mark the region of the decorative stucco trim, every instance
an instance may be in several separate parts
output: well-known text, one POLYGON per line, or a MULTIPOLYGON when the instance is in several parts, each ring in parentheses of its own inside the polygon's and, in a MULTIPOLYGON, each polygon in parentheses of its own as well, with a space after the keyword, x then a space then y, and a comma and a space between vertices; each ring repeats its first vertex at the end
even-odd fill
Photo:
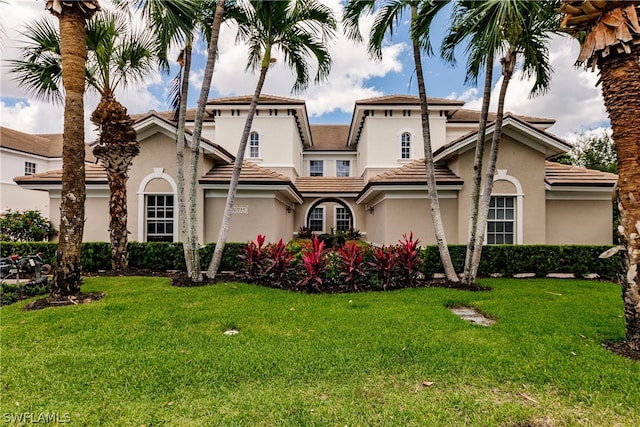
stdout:
MULTIPOLYGON (((177 185, 171 176, 165 173, 164 168, 158 167, 160 168, 153 168, 154 172, 144 177, 138 188, 138 242, 145 242, 145 195, 150 194, 172 194, 177 203, 177 185), (162 179, 168 182, 172 189, 172 193, 161 192, 145 193, 145 189, 148 183, 154 179, 162 179)), ((177 204, 174 204, 174 212, 173 225, 174 229, 173 236, 173 241, 178 242, 179 221, 178 223, 179 210, 177 204)))

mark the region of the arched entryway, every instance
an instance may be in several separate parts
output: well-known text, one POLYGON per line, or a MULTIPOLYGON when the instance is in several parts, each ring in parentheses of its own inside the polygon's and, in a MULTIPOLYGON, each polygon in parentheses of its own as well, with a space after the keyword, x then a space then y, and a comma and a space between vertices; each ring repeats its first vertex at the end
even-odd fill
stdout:
POLYGON ((320 198, 310 205, 305 214, 305 226, 314 232, 321 233, 330 233, 336 231, 346 231, 356 228, 354 211, 346 201, 338 198, 320 198))

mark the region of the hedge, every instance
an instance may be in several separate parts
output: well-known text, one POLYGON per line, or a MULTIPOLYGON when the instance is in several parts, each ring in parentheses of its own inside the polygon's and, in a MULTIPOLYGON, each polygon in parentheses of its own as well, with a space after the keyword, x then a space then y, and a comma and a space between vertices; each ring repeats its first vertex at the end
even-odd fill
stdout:
MULTIPOLYGON (((483 247, 479 276, 486 276, 496 273, 506 276, 512 276, 519 273, 532 273, 539 277, 543 277, 550 273, 573 273, 577 278, 589 273, 596 273, 603 279, 615 280, 621 269, 621 258, 619 254, 607 259, 599 259, 599 255, 611 247, 602 245, 489 245, 483 247)), ((129 265, 133 268, 161 271, 185 269, 182 243, 151 243, 129 242, 129 265)), ((89 242, 83 244, 81 260, 84 271, 92 272, 110 269, 110 244, 105 242, 89 242)), ((43 251, 43 259, 51 265, 55 264, 56 243, 38 242, 0 242, 0 254, 4 257, 14 253, 22 255, 43 251)), ((220 269, 224 271, 237 271, 241 269, 239 256, 246 243, 227 243, 220 269)), ((438 252, 437 246, 428 246, 423 249, 423 272, 427 278, 443 271, 438 252)), ((449 248, 456 271, 461 273, 463 269, 466 245, 450 245, 449 248)), ((200 249, 202 268, 206 269, 216 244, 208 244, 200 249)))

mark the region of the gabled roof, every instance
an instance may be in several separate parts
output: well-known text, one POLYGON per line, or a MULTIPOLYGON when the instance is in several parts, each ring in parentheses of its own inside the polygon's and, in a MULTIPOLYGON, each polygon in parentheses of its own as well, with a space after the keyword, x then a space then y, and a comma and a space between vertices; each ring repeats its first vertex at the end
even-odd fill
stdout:
POLYGON ((601 187, 614 188, 619 177, 615 174, 577 167, 576 166, 566 165, 554 162, 545 161, 545 182, 548 187, 581 187, 585 186, 592 187, 601 187))
MULTIPOLYGON (((62 177, 62 169, 59 169, 26 176, 21 176, 14 178, 15 182, 27 188, 37 187, 41 188, 45 186, 50 186, 61 185, 62 177)), ((85 164, 85 173, 86 185, 108 185, 106 169, 104 167, 98 164, 85 164)))
MULTIPOLYGON (((545 148, 545 154, 549 157, 567 152, 571 149, 571 145, 562 139, 554 135, 537 128, 521 118, 510 113, 504 115, 504 118, 502 127, 504 135, 504 129, 512 129, 517 133, 537 143, 541 146, 545 148)), ((473 131, 439 148, 433 153, 435 162, 444 161, 450 158, 458 155, 475 147, 478 131, 473 131)), ((485 136, 491 136, 495 130, 495 122, 488 124, 485 136)), ((522 138, 521 142, 526 139, 522 138)))
MULTIPOLYGON (((159 111, 152 110, 146 113, 131 114, 130 118, 136 122, 146 117, 151 114, 153 114, 167 121, 167 122, 176 123, 173 121, 174 111, 159 111)), ((186 122, 192 121, 191 122, 195 121, 196 108, 188 108, 186 111, 186 122)), ((216 121, 212 114, 205 110, 204 122, 211 122, 216 121)))
MULTIPOLYGON (((448 117, 448 123, 471 123, 477 126, 479 122, 481 113, 480 111, 464 109, 459 109, 452 112, 448 117)), ((508 112, 504 115, 512 115, 519 118, 521 120, 531 124, 545 125, 549 127, 557 122, 553 119, 543 118, 529 116, 517 115, 508 112)), ((492 112, 488 112, 488 122, 492 122, 496 120, 496 113, 492 112)))
MULTIPOLYGON (((29 134, 5 127, 0 127, 0 146, 12 150, 44 157, 51 159, 57 159, 62 158, 63 134, 29 134)), ((95 158, 93 155, 89 146, 85 144, 85 161, 90 162, 95 162, 95 158)))
MULTIPOLYGON (((359 100, 356 101, 356 105, 372 105, 370 106, 379 105, 420 105, 420 100, 418 96, 401 94, 394 94, 390 95, 359 100)), ((434 98, 428 97, 427 100, 430 105, 460 107, 464 105, 464 101, 440 98, 434 98)))
POLYGON ((313 146, 305 149, 305 151, 355 151, 355 148, 347 146, 347 140, 349 129, 349 125, 310 125, 313 142, 313 146))
MULTIPOLYGON (((287 183, 292 183, 289 178, 279 173, 244 160, 240 175, 240 184, 250 184, 287 183)), ((200 178, 199 183, 230 183, 234 165, 229 163, 228 165, 216 165, 200 178)))
MULTIPOLYGON (((243 95, 239 96, 220 98, 215 98, 207 100, 207 105, 247 105, 251 103, 252 95, 243 95)), ((304 105, 305 101, 304 100, 271 95, 260 95, 258 102, 258 104, 281 104, 304 105)))
POLYGON ((342 194, 347 193, 353 193, 354 196, 360 192, 364 187, 364 179, 360 177, 297 177, 295 184, 296 188, 303 194, 316 193, 326 194, 333 193, 338 193, 342 194))

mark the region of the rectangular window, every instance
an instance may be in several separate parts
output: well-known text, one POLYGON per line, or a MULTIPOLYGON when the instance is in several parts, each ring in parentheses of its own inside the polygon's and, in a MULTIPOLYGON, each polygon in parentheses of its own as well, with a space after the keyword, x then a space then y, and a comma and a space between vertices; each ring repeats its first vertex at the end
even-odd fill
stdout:
POLYGON ((337 160, 336 163, 336 176, 339 177, 349 177, 350 175, 350 161, 348 160, 337 160))
POLYGON ((411 157, 411 134, 407 132, 404 132, 401 136, 401 159, 410 159, 411 157))
POLYGON ((173 195, 146 195, 146 220, 147 242, 173 242, 174 228, 173 230, 174 206, 174 200, 173 195))
POLYGON ((310 174, 310 176, 322 176, 324 175, 323 166, 323 161, 321 160, 310 160, 309 168, 310 174))
POLYGON ((249 158, 259 158, 260 156, 260 137, 258 133, 256 132, 251 132, 250 134, 249 149, 249 158))
POLYGON ((37 173, 37 164, 35 163, 26 161, 24 167, 24 174, 27 175, 32 175, 36 173, 37 173))
POLYGON ((335 225, 337 231, 348 231, 351 227, 351 216, 349 210, 343 207, 336 207, 335 219, 336 223, 335 225))
POLYGON ((324 207, 316 207, 310 212, 309 219, 309 227, 311 231, 318 232, 324 232, 324 207))
POLYGON ((515 241, 515 197, 505 196, 492 196, 491 198, 487 226, 487 244, 513 244, 515 241))

